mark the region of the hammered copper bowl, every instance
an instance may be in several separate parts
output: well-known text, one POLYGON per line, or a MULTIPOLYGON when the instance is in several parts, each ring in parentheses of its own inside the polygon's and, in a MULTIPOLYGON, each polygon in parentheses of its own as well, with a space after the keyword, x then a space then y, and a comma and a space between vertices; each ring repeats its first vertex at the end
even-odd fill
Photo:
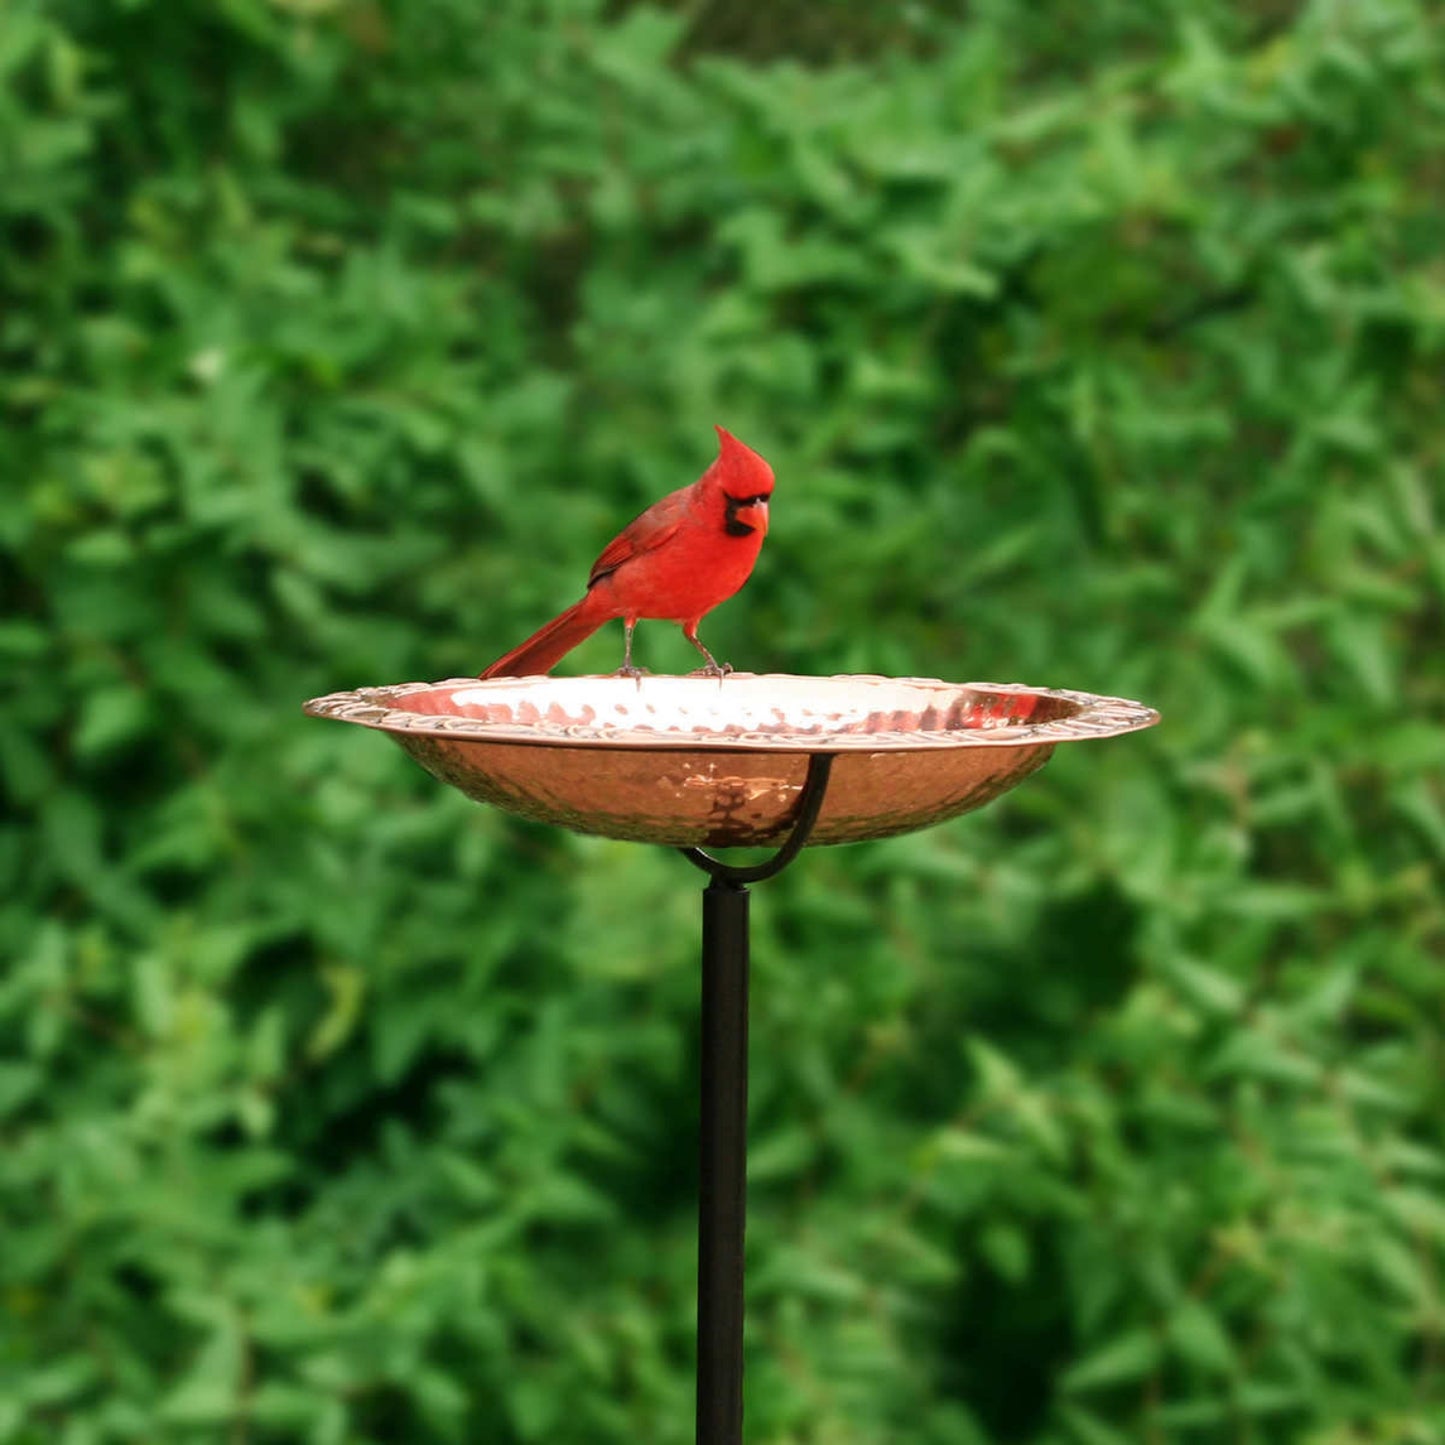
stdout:
POLYGON ((1151 726, 1159 715, 1139 703, 1069 691, 928 679, 732 674, 725 677, 683 676, 468 679, 367 688, 311 700, 305 712, 383 730, 434 775, 473 798, 530 819, 613 838, 673 845, 724 846, 768 844, 787 834, 813 753, 835 754, 832 775, 811 842, 842 843, 902 834, 983 806, 1042 766, 1058 743, 1111 736, 1151 726))

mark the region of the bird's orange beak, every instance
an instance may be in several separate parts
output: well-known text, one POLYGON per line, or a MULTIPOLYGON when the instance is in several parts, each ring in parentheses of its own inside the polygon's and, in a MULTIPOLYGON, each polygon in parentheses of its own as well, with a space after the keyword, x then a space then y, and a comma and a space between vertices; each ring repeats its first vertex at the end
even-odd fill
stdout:
POLYGON ((769 505, 767 500, 763 499, 738 508, 733 514, 738 521, 756 530, 760 537, 765 536, 768 529, 769 505))

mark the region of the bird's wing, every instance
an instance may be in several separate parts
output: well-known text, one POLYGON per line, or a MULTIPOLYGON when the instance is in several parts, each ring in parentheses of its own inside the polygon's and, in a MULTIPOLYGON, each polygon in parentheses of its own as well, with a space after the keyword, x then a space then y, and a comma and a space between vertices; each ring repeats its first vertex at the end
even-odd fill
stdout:
POLYGON ((677 531, 688 511, 691 487, 685 487, 661 499, 646 509, 612 540, 594 562, 588 581, 588 588, 636 556, 653 551, 669 540, 677 531))

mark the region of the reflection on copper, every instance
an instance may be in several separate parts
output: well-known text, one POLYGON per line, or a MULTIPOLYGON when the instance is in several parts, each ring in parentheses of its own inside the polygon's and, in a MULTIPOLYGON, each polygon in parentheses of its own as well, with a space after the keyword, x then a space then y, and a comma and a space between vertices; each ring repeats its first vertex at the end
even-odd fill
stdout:
POLYGON ((812 842, 838 843, 890 836, 934 824, 986 804, 1042 766, 1058 743, 1107 737, 1152 726, 1159 714, 1136 702, 1062 690, 882 677, 731 674, 723 678, 696 676, 467 679, 359 689, 312 700, 305 712, 384 730, 434 775, 472 797, 533 820, 618 839, 715 847, 772 843, 787 832, 812 752, 832 752, 838 757, 812 842))

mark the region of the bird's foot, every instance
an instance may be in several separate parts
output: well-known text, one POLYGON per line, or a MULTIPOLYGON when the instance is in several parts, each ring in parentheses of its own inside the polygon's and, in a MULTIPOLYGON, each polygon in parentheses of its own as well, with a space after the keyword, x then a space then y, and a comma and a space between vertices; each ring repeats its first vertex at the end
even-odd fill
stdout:
POLYGON ((725 662, 720 664, 714 662, 711 662, 687 675, 694 677, 712 677, 720 680, 734 671, 731 664, 725 662))
POLYGON ((651 675, 647 669, 636 666, 630 663, 624 663, 613 676, 634 680, 640 688, 642 677, 651 675))

